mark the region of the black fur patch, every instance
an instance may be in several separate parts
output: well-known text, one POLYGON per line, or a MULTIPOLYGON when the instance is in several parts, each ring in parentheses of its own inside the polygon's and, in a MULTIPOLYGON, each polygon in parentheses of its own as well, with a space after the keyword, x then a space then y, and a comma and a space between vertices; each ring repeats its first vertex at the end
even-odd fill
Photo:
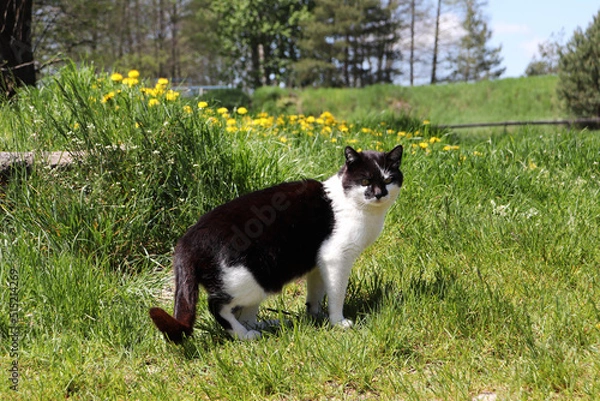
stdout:
POLYGON ((220 293, 222 285, 220 280, 221 264, 229 266, 245 265, 265 291, 271 293, 280 291, 284 284, 305 274, 316 266, 316 258, 318 250, 324 240, 331 234, 334 223, 333 212, 322 183, 314 180, 285 183, 240 197, 205 214, 180 240, 177 247, 178 258, 187 259, 183 263, 193 266, 199 283, 203 285, 209 293, 220 293))

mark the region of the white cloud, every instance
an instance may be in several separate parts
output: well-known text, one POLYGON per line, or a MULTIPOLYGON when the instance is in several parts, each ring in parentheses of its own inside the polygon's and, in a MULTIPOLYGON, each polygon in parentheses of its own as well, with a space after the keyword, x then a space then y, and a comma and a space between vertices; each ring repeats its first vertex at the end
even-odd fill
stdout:
POLYGON ((494 34, 527 34, 531 33, 531 29, 528 25, 524 24, 514 24, 502 22, 493 23, 492 30, 494 34))
POLYGON ((529 40, 525 41, 519 43, 519 48, 524 51, 524 52, 527 56, 527 57, 531 58, 536 55, 538 55, 539 44, 543 42, 544 40, 537 36, 529 40))
MULTIPOLYGON (((450 43, 454 43, 466 34, 461 22, 460 18, 457 14, 449 12, 440 15, 439 34, 440 44, 450 43)), ((433 46, 435 34, 435 18, 420 22, 415 28, 415 47, 419 49, 432 48, 433 46)), ((400 36, 400 48, 405 51, 408 51, 410 44, 410 32, 408 27, 401 31, 400 36)))

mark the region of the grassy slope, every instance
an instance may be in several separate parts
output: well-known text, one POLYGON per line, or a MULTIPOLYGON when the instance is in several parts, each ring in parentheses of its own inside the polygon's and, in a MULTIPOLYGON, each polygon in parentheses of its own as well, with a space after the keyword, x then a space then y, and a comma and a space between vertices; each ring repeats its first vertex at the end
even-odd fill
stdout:
POLYGON ((390 85, 377 85, 361 89, 308 89, 297 93, 298 111, 310 114, 318 114, 323 111, 328 110, 341 118, 352 120, 361 119, 368 116, 375 116, 383 111, 408 112, 416 117, 430 120, 436 124, 443 124, 516 120, 554 119, 565 116, 561 109, 555 91, 557 79, 554 75, 529 78, 515 78, 469 84, 461 83, 432 86, 402 87, 390 85))
MULTIPOLYGON (((21 399, 311 399, 467 399, 489 392, 501 399, 593 399, 600 391, 600 281, 597 274, 600 263, 600 195, 599 136, 594 132, 569 132, 552 128, 519 129, 517 136, 494 133, 479 137, 457 135, 430 142, 428 127, 419 128, 425 138, 410 139, 382 130, 363 132, 359 126, 324 137, 289 127, 279 132, 274 124, 249 134, 231 133, 207 123, 195 110, 193 117, 181 111, 181 103, 146 109, 137 97, 120 95, 116 104, 86 106, 73 100, 73 91, 89 99, 88 85, 77 85, 89 75, 77 73, 62 80, 72 79, 76 88, 45 102, 34 93, 26 103, 1 113, 10 113, 13 140, 19 146, 62 146, 87 147, 95 153, 94 163, 58 173, 39 168, 28 179, 18 176, 0 191, 0 363, 8 378, 9 357, 8 274, 11 267, 19 269, 20 345, 20 392, 14 394, 3 379, 0 398, 21 399), (291 325, 250 343, 231 342, 215 324, 201 300, 195 338, 181 348, 166 344, 151 325, 146 311, 152 304, 172 308, 171 296, 162 292, 170 281, 169 247, 199 212, 240 192, 279 180, 333 174, 341 162, 343 145, 390 148, 399 141, 407 146, 403 166, 405 186, 389 216, 383 236, 355 263, 345 313, 357 322, 355 330, 334 331, 302 318, 304 287, 295 282, 266 306, 291 312, 291 325), (109 145, 112 140, 129 145, 127 154, 109 145), (443 151, 450 140, 460 149, 443 151), (31 139, 32 129, 41 134, 31 139)), ((263 318, 276 318, 278 313, 262 310, 263 318)))

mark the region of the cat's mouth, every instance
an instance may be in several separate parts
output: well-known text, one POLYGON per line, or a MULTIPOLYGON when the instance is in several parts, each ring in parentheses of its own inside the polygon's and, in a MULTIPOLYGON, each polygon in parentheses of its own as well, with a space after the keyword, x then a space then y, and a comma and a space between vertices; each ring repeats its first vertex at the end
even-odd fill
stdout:
POLYGON ((389 200, 389 196, 383 196, 385 197, 376 198, 378 197, 371 198, 368 203, 372 205, 379 206, 381 206, 387 204, 389 200))

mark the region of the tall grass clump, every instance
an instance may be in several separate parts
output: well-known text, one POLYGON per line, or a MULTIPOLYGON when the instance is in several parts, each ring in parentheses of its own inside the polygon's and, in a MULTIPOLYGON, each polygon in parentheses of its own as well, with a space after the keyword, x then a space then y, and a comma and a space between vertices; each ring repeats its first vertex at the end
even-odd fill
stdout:
POLYGON ((104 250, 119 267, 133 262, 137 255, 164 253, 171 246, 173 233, 179 233, 201 213, 236 195, 260 186, 263 170, 275 166, 276 162, 264 157, 256 161, 243 144, 232 145, 208 119, 197 118, 198 107, 175 102, 176 93, 159 85, 152 96, 146 96, 143 90, 111 81, 107 76, 98 78, 91 70, 76 70, 72 67, 63 70, 57 78, 41 90, 25 94, 15 107, 12 135, 17 149, 65 151, 77 159, 78 163, 65 170, 52 170, 38 164, 28 180, 13 180, 6 190, 8 203, 4 208, 15 225, 24 228, 42 225, 52 245, 69 244, 69 250, 81 250, 84 254, 104 250), (35 125, 36 136, 31 136, 31 125, 35 125))

